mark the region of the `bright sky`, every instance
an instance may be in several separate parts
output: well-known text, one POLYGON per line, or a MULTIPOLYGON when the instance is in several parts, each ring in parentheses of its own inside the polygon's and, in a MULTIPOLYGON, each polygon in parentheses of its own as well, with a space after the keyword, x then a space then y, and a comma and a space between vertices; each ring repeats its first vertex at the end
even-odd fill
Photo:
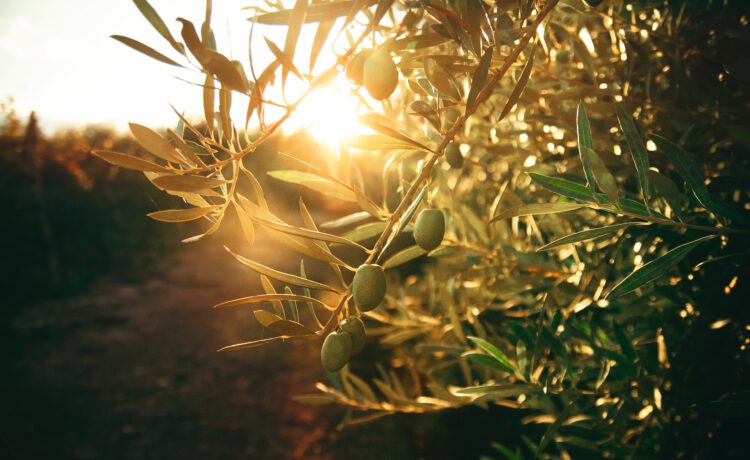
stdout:
MULTIPOLYGON (((130 0, 0 0, 0 98, 4 101, 12 95, 18 113, 24 118, 30 110, 36 110, 46 131, 92 123, 106 123, 124 129, 128 120, 151 126, 172 125, 177 120, 169 104, 189 114, 201 114, 201 88, 179 81, 174 77, 179 76, 194 82, 203 82, 199 74, 159 63, 110 38, 114 34, 131 37, 156 49, 179 62, 178 55, 150 25, 130 0)), ((231 54, 247 67, 249 22, 249 13, 239 8, 252 4, 254 0, 214 0, 213 26, 219 50, 227 54, 230 48, 229 30, 231 34, 231 54)), ((181 17, 191 20, 199 30, 204 12, 204 2, 200 0, 150 0, 151 4, 180 42, 180 26, 174 19, 181 17)), ((259 31, 283 47, 284 27, 268 27, 259 31)), ((255 52, 256 64, 262 65, 270 59, 270 53, 264 45, 255 52)), ((262 44, 262 37, 256 27, 256 39, 262 44)))

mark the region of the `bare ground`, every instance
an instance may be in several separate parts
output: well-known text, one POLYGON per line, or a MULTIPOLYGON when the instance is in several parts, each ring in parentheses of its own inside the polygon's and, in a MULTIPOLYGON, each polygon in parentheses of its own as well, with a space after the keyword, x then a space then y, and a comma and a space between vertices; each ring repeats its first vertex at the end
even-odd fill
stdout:
POLYGON ((279 343, 258 349, 229 353, 216 353, 221 346, 250 339, 260 334, 248 309, 216 311, 209 308, 216 302, 256 292, 257 276, 208 243, 189 246, 162 265, 148 281, 135 285, 111 278, 99 282, 90 293, 75 298, 27 306, 3 305, 0 321, 1 356, 5 364, 0 386, 4 400, 0 407, 0 458, 321 458, 415 458, 425 439, 415 431, 414 418, 390 417, 365 426, 336 431, 345 410, 332 406, 308 406, 292 401, 292 395, 314 392, 314 383, 325 378, 318 359, 318 341, 279 343))

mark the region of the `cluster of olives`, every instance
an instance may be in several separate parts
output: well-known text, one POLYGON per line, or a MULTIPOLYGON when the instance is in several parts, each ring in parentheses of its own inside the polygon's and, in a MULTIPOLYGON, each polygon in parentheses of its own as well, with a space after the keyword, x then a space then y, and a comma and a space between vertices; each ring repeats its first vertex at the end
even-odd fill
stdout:
POLYGON ((372 98, 379 100, 387 99, 394 91, 398 84, 398 70, 393 60, 388 52, 382 49, 364 50, 353 57, 346 69, 346 76, 353 83, 359 86, 363 85, 372 98))
POLYGON ((349 361, 351 356, 357 353, 363 349, 366 342, 366 333, 364 324, 360 318, 356 316, 352 316, 342 322, 341 326, 341 330, 331 332, 324 341, 321 350, 321 362, 324 368, 329 372, 336 372, 345 366, 349 361))
MULTIPOLYGON (((348 363, 351 356, 361 351, 366 342, 366 333, 364 324, 358 316, 352 316, 342 322, 341 330, 332 332, 325 339, 321 349, 321 361, 325 369, 330 372, 336 372, 348 363)), ((352 294, 359 311, 366 312, 372 310, 380 304, 385 297, 386 287, 386 280, 384 270, 380 265, 372 264, 363 264, 356 271, 352 284, 352 294)))
MULTIPOLYGON (((345 366, 349 361, 352 355, 358 353, 364 347, 366 340, 366 333, 364 324, 358 316, 352 316, 342 322, 340 330, 331 332, 325 339, 321 349, 321 363, 328 372, 336 372, 345 366)), ((356 270, 352 283, 352 295, 358 309, 362 312, 367 312, 373 310, 383 301, 386 291, 386 278, 382 266, 375 264, 363 264, 356 270)), ((428 251, 435 249, 441 244, 445 231, 445 218, 443 212, 438 209, 423 209, 417 217, 414 229, 414 238, 419 246, 428 251)))

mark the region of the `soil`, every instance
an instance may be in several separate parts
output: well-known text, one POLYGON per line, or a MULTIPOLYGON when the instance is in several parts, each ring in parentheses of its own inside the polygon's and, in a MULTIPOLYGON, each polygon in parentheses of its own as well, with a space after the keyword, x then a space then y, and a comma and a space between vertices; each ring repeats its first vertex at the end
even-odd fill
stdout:
MULTIPOLYGON (((0 458, 108 458, 409 458, 414 456, 409 422, 393 418, 341 431, 335 428, 346 412, 342 407, 303 405, 292 400, 294 394, 315 393, 314 383, 327 378, 319 362, 318 340, 273 344, 257 349, 218 354, 219 347, 256 338, 261 332, 248 309, 212 310, 211 306, 223 300, 256 293, 258 277, 211 244, 198 243, 187 247, 157 270, 158 275, 140 284, 128 284, 119 279, 104 279, 90 293, 74 298, 27 306, 3 305, 0 329, 4 370, 0 384, 4 401, 0 406, 0 458)), ((257 254, 261 259, 271 254, 257 254)))

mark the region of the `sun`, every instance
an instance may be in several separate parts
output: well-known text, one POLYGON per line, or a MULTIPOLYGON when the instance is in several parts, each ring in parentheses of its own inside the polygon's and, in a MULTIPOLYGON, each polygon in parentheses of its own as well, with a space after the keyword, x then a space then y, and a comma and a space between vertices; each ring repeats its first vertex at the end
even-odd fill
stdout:
POLYGON ((357 122, 358 115, 363 112, 361 101, 352 91, 351 86, 342 75, 326 86, 313 91, 305 97, 288 121, 288 125, 284 129, 291 133, 305 130, 318 141, 334 146, 338 145, 343 139, 350 136, 370 132, 367 128, 357 122))

